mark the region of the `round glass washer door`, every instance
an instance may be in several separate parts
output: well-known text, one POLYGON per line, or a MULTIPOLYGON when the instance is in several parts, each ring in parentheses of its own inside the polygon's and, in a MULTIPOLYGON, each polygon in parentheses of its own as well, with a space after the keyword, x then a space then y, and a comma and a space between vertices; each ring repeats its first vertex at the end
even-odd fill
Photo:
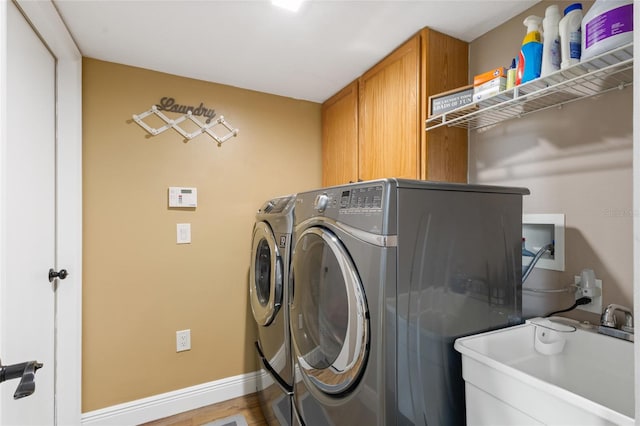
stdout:
POLYGON ((257 222, 254 227, 252 242, 252 264, 250 268, 250 281, 249 285, 251 306, 254 317, 258 325, 267 326, 272 322, 282 303, 282 294, 283 280, 282 261, 274 235, 268 224, 264 222, 257 222))
POLYGON ((331 231, 320 227, 312 227, 304 231, 297 239, 292 260, 291 276, 290 326, 295 356, 305 379, 322 392, 334 396, 347 393, 357 384, 364 370, 369 351, 369 318, 364 291, 359 276, 351 259, 345 248, 331 231))

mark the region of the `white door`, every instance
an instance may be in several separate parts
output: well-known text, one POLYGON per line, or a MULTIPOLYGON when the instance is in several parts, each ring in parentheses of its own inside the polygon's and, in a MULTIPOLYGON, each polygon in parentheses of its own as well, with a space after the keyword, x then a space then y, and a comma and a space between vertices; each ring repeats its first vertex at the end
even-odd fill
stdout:
POLYGON ((35 374, 35 393, 27 397, 13 400, 20 378, 0 384, 0 425, 41 425, 54 423, 55 343, 55 284, 48 281, 48 270, 56 264, 55 248, 56 152, 55 90, 56 60, 14 4, 9 2, 7 10, 7 58, 6 91, 8 102, 5 121, 7 142, 3 148, 4 191, 2 238, 4 256, 1 260, 3 278, 1 282, 2 288, 0 358, 4 366, 34 360, 44 365, 35 374))

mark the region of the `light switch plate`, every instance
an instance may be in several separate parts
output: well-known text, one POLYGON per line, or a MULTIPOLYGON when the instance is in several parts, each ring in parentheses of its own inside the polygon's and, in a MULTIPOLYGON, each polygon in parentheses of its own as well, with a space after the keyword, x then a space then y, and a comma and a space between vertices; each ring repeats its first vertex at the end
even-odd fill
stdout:
POLYGON ((191 343, 190 328, 185 330, 181 330, 176 332, 176 352, 187 351, 191 349, 191 343))
POLYGON ((178 224, 177 225, 177 244, 187 244, 191 243, 191 232, 190 223, 180 223, 178 224))

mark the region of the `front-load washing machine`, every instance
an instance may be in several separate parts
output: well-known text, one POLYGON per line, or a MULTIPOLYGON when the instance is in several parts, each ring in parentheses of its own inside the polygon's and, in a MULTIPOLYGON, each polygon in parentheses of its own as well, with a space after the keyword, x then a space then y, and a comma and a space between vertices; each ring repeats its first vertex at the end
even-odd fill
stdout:
POLYGON ((315 190, 297 195, 291 274, 290 322, 295 368, 294 407, 304 425, 459 425, 465 422, 464 382, 462 378, 460 356, 452 346, 457 337, 521 322, 521 254, 522 198, 527 189, 386 179, 315 190))
POLYGON ((257 390, 262 410, 266 419, 270 425, 292 425, 292 389, 293 377, 288 314, 288 274, 292 243, 292 229, 294 217, 295 196, 291 195, 267 200, 257 212, 252 237, 249 282, 250 303, 257 326, 258 339, 255 343, 256 354, 262 371, 257 377, 257 390))

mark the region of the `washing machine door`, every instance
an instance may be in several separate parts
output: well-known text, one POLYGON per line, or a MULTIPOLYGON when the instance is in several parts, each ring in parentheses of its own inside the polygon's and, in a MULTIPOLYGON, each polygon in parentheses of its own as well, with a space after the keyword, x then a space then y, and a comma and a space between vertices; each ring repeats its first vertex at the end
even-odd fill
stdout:
POLYGON ((282 258, 279 251, 274 234, 268 224, 264 222, 257 222, 254 227, 252 242, 252 264, 250 270, 250 300, 254 317, 258 325, 267 326, 273 321, 282 303, 283 277, 282 258))
POLYGON ((347 393, 357 384, 364 370, 368 355, 369 323, 365 296, 359 275, 345 247, 331 231, 320 227, 313 227, 303 231, 297 239, 292 261, 291 275, 290 326, 296 359, 306 382, 326 394, 335 396, 347 393))

